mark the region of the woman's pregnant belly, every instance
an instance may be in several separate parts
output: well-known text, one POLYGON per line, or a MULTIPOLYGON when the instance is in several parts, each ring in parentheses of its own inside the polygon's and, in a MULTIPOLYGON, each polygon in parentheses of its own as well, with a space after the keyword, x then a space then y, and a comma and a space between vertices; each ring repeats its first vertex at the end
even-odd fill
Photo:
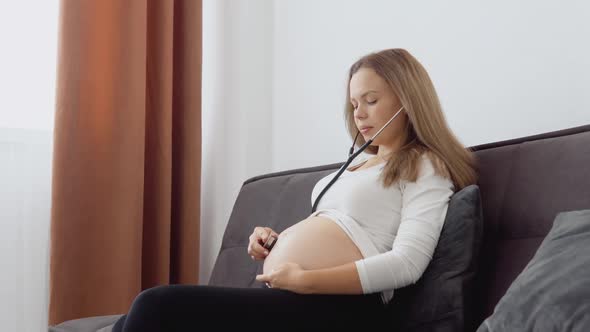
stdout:
POLYGON ((362 254, 354 243, 343 230, 332 220, 326 217, 319 216, 315 216, 303 220, 297 223, 280 233, 276 243, 264 262, 263 269, 263 273, 267 273, 282 263, 291 262, 297 263, 304 269, 316 269, 332 267, 355 261, 363 258, 362 254))

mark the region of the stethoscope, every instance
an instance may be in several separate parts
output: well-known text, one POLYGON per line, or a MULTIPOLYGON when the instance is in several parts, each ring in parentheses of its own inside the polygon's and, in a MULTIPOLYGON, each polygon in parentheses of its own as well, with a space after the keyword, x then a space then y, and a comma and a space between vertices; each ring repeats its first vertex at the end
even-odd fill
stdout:
POLYGON ((354 141, 351 147, 350 147, 348 160, 341 167, 336 175, 328 184, 322 191, 318 196, 315 201, 312 208, 312 213, 316 211, 318 203, 324 194, 332 185, 344 171, 353 160, 372 143, 376 136, 377 136, 397 117, 404 107, 402 106, 390 120, 372 137, 356 152, 354 154, 354 147, 360 131, 358 131, 354 141))

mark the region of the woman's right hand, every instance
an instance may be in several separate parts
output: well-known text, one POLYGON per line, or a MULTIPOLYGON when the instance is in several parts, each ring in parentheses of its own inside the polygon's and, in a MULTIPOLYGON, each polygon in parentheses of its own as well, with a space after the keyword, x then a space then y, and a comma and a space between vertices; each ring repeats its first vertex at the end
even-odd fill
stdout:
POLYGON ((268 254, 268 250, 263 247, 263 245, 266 241, 270 235, 274 236, 277 240, 279 235, 269 227, 255 227, 253 232, 249 238, 248 253, 253 260, 264 260, 268 254))

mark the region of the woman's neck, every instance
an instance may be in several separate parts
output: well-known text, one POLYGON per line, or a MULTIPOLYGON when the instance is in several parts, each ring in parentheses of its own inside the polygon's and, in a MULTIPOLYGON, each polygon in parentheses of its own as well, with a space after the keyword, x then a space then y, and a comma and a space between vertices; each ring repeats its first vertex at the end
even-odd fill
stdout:
POLYGON ((377 153, 377 157, 382 161, 388 161, 390 157, 400 149, 406 139, 405 135, 396 138, 395 140, 392 144, 384 145, 379 145, 379 147, 377 153))

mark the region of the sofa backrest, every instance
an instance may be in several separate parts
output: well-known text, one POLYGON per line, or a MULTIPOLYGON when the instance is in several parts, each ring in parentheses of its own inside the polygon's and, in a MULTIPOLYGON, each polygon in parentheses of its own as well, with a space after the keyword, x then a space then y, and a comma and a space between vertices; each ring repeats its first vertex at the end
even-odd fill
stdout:
MULTIPOLYGON (((590 209, 590 125, 544 134, 472 147, 478 159, 479 185, 481 192, 484 215, 484 238, 479 263, 479 270, 476 282, 477 291, 475 303, 480 304, 476 313, 477 324, 491 313, 495 305, 532 256, 549 230, 556 214, 564 210, 590 209)), ((262 262, 253 262, 247 254, 248 237, 255 226, 266 225, 280 232, 311 214, 311 191, 318 180, 338 169, 344 163, 336 163, 322 166, 296 169, 262 175, 248 179, 244 182, 235 202, 209 282, 210 285, 241 287, 263 287, 255 279, 255 275, 262 272, 262 262)))
POLYGON ((477 157, 479 166, 479 184, 481 192, 484 217, 484 237, 476 282, 477 292, 475 302, 480 304, 477 322, 481 321, 492 313, 495 306, 513 281, 529 261, 550 229, 557 212, 590 208, 590 125, 532 136, 472 147, 477 157))

